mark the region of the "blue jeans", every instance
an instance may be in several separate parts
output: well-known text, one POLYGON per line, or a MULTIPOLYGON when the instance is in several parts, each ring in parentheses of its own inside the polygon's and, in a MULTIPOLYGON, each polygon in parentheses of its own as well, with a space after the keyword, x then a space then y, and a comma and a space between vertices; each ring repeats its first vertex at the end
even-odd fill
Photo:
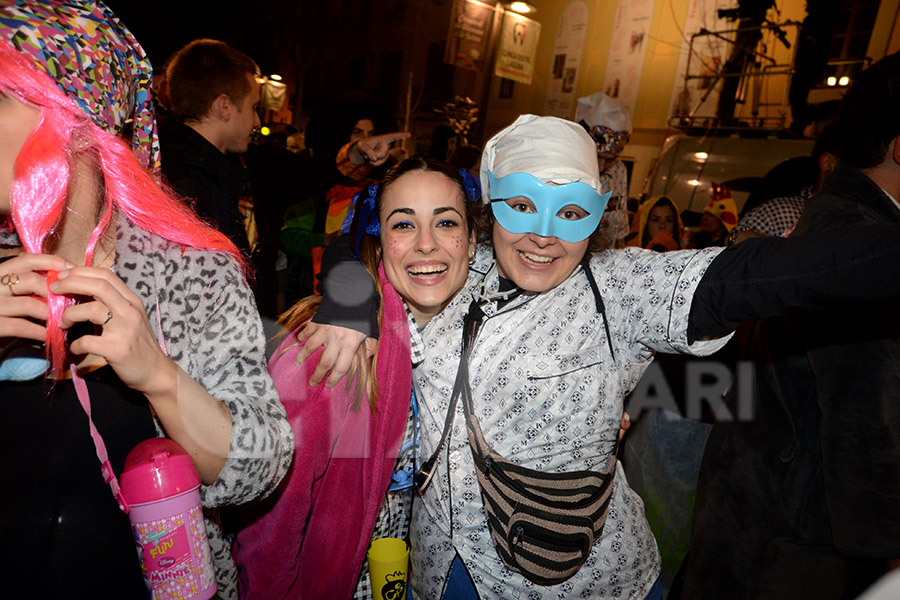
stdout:
MULTIPOLYGON (((457 554, 456 554, 449 573, 443 596, 444 600, 478 600, 478 594, 465 566, 457 554)), ((645 600, 662 600, 662 587, 660 579, 658 578, 648 594, 645 600)))
POLYGON ((662 600, 662 588, 661 581, 658 577, 655 583, 648 594, 645 600, 662 600))
POLYGON ((478 596, 477 591, 465 566, 458 555, 456 555, 452 564, 448 577, 443 597, 446 600, 478 600, 478 596))

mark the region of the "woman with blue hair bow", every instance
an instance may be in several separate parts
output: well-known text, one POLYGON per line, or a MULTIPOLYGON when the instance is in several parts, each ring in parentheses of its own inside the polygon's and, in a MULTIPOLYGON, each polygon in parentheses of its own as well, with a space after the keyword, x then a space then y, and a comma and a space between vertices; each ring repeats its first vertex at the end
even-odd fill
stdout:
MULTIPOLYGON (((639 497, 629 486, 615 457, 624 397, 634 388, 658 351, 706 355, 724 346, 735 326, 744 320, 780 313, 794 306, 813 308, 826 303, 900 293, 900 283, 885 290, 883 278, 870 276, 897 258, 899 229, 841 233, 842 239, 764 240, 753 247, 660 253, 634 248, 596 252, 591 246, 609 194, 600 183, 594 142, 580 126, 562 119, 524 115, 492 138, 485 147, 481 168, 484 199, 490 203, 494 221, 481 235, 493 243, 478 246, 465 288, 412 339, 424 351, 422 360, 414 364, 422 439, 419 452, 421 505, 412 513, 412 588, 417 598, 511 598, 527 592, 535 597, 572 598, 599 597, 661 598, 659 554, 639 497), (564 502, 547 503, 543 534, 539 532, 541 517, 504 530, 505 511, 521 512, 525 520, 535 511, 505 507, 492 490, 517 473, 552 487, 566 477, 593 474, 604 481, 596 496, 602 503, 589 521, 593 531, 575 543, 565 527, 577 519, 556 509, 564 502), (502 459, 514 464, 515 469, 497 470, 502 459), (568 554, 567 543, 580 546, 568 554)), ((315 336, 327 335, 328 329, 320 326, 315 336)), ((336 305, 333 294, 324 301, 336 305)))
POLYGON ((415 452, 419 437, 416 396, 412 391, 411 358, 422 350, 410 347, 410 333, 426 325, 464 285, 475 246, 474 219, 479 212, 477 184, 471 174, 428 159, 413 157, 398 163, 380 182, 359 194, 348 238, 353 254, 361 260, 370 281, 376 284, 382 307, 374 320, 378 341, 369 338, 366 349, 355 356, 347 385, 310 387, 307 381, 319 355, 307 362, 297 359, 304 347, 296 332, 316 311, 320 297, 302 299, 280 319, 287 336, 268 364, 297 440, 296 455, 292 467, 276 494, 252 509, 250 524, 238 534, 234 554, 240 570, 241 598, 367 598, 386 583, 370 582, 365 557, 370 540, 385 537, 406 538, 410 516, 415 452))

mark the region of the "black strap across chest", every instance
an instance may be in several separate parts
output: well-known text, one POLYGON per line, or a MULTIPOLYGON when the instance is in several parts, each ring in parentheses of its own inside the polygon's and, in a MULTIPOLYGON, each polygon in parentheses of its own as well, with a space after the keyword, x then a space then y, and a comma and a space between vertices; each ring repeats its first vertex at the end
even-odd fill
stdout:
MULTIPOLYGON (((415 482, 420 494, 427 487, 434 473, 434 469, 437 458, 449 434, 460 394, 464 396, 464 407, 466 411, 467 423, 471 423, 469 417, 472 412, 471 399, 471 390, 469 389, 468 366, 472 346, 486 317, 483 308, 489 301, 475 298, 470 304, 463 322, 462 345, 461 356, 441 437, 433 453, 415 474, 415 482)), ((613 361, 616 361, 604 303, 589 264, 589 259, 587 255, 580 262, 593 293, 598 314, 602 317, 608 344, 613 361)), ((477 427, 477 419, 473 420, 477 427)))

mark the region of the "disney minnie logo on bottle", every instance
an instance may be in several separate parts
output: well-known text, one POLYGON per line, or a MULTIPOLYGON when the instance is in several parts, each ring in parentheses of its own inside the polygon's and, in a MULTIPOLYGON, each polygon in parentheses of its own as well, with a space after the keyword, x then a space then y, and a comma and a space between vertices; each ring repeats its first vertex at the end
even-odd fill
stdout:
POLYGON ((207 600, 215 595, 217 587, 199 493, 200 479, 192 460, 177 442, 164 438, 156 438, 142 441, 128 454, 121 480, 122 493, 130 508, 129 517, 136 542, 139 546, 143 573, 154 600, 207 600))

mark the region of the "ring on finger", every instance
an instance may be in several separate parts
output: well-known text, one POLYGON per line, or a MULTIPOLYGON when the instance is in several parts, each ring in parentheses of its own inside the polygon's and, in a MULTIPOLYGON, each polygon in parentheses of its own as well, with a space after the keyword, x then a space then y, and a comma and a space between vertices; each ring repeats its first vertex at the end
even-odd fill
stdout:
POLYGON ((114 316, 112 312, 110 311, 108 311, 107 317, 103 323, 102 324, 102 325, 106 325, 113 317, 114 316))
POLYGON ((11 295, 16 295, 14 292, 13 286, 19 283, 20 281, 18 274, 14 273, 8 273, 0 277, 0 285, 6 285, 9 287, 11 295))

